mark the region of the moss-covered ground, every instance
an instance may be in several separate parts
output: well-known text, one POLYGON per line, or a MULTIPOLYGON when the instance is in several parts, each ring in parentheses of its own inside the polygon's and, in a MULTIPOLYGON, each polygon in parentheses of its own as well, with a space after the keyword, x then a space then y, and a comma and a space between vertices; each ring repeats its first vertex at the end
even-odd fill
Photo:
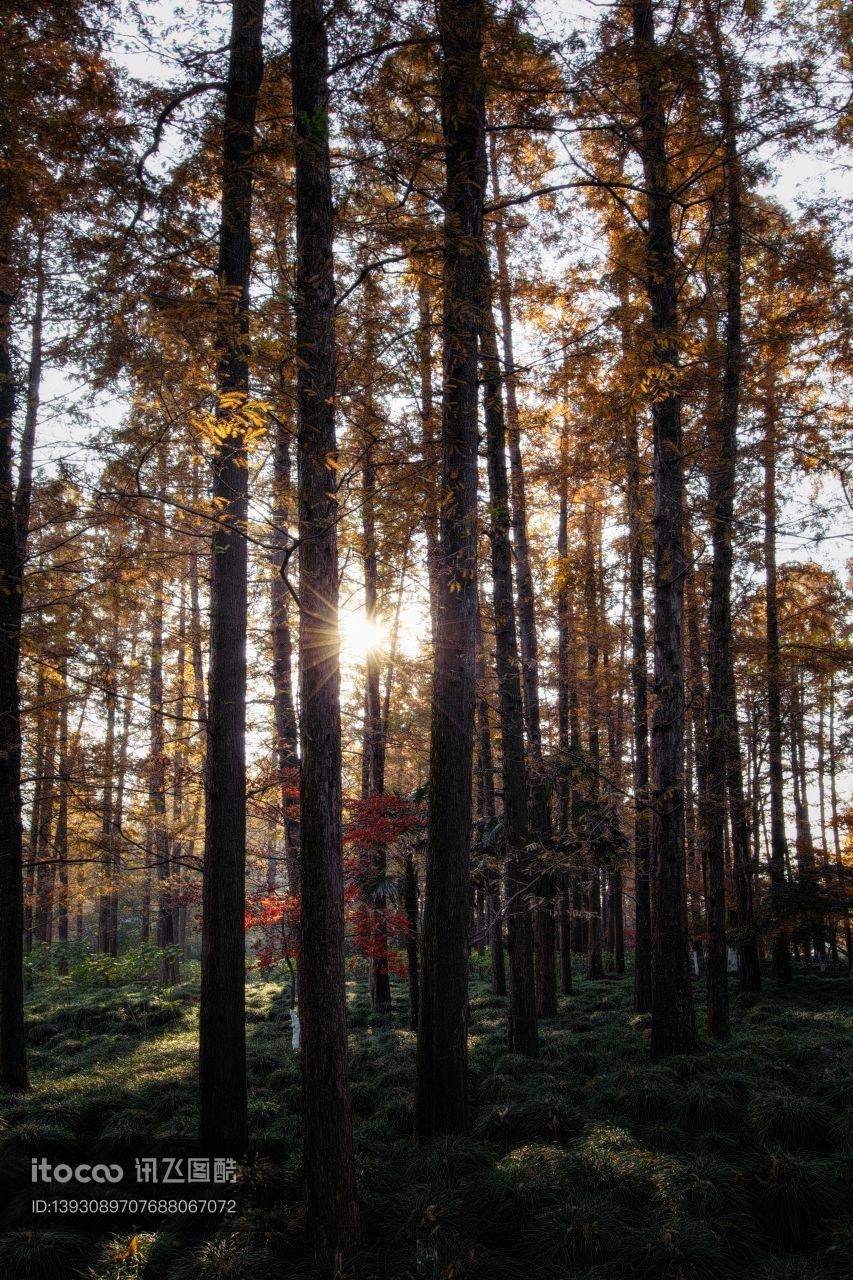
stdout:
MULTIPOLYGON (((838 1280, 853 1275, 853 981, 815 975, 749 998, 732 994, 733 1039, 722 1048, 703 1041, 697 1054, 653 1065, 648 1056, 648 1018, 632 1013, 630 978, 576 984, 576 992, 542 1028, 540 1059, 531 1062, 505 1049, 505 1006, 477 976, 472 985, 470 1055, 472 1133, 416 1147, 411 1143, 415 1036, 407 1027, 404 985, 395 988, 395 1010, 387 1017, 369 1012, 362 978, 350 981, 350 1074, 364 1248, 344 1271, 349 1280, 487 1280, 741 1280, 838 1280)), ((27 1182, 29 1157, 78 1146, 81 1159, 92 1161, 116 1143, 148 1149, 194 1135, 196 1116, 197 987, 191 983, 159 993, 131 985, 83 990, 54 981, 36 986, 28 1005, 32 1090, 26 1097, 1 1095, 0 1163, 27 1182)), ((99 1237, 73 1219, 0 1235, 0 1276, 12 1280, 254 1280, 311 1274, 302 1256, 298 1058, 292 1049, 284 982, 253 979, 248 987, 249 1114, 254 1135, 274 1144, 277 1156, 253 1162, 237 1216, 199 1234, 181 1221, 160 1230, 141 1230, 131 1252, 132 1224, 99 1237)))

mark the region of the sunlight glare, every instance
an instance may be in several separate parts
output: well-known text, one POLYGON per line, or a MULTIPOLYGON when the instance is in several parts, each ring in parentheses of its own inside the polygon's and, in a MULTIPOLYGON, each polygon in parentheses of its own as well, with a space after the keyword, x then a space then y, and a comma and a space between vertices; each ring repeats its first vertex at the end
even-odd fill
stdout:
POLYGON ((363 662, 370 653, 381 650, 385 647, 387 640, 386 630, 381 624, 369 621, 362 612, 341 616, 340 621, 342 656, 352 662, 363 662))

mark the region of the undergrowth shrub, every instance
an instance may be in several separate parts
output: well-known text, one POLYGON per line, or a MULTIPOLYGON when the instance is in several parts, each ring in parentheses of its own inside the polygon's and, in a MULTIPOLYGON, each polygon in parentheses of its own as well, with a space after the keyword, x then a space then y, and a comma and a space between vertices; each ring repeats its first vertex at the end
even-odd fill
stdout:
POLYGON ((785 1250, 801 1249, 813 1243, 825 1219, 841 1213, 848 1207, 847 1197, 826 1162, 800 1157, 780 1149, 771 1153, 752 1170, 752 1190, 757 1216, 770 1243, 785 1250))
POLYGON ((825 1150, 831 1142, 831 1114, 825 1105, 818 1100, 796 1093, 789 1089, 776 1089, 758 1096, 751 1107, 750 1114, 759 1139, 767 1146, 777 1145, 793 1149, 825 1150))
POLYGON ((11 1231, 0 1236, 0 1270, 11 1280, 69 1280, 91 1257, 93 1251, 91 1238, 59 1229, 47 1228, 11 1231))

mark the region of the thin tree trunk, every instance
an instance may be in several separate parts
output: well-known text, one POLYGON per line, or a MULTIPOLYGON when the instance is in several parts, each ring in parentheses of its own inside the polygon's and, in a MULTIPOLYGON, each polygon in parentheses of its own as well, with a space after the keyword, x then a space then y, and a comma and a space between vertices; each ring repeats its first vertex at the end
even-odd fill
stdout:
MULTIPOLYGON (((599 795, 600 755, 599 698, 599 663, 597 589, 594 542, 597 514, 587 500, 584 512, 585 545, 584 556, 585 611, 587 634, 587 654, 588 746, 591 769, 588 789, 591 801, 596 801, 599 795)), ((591 864, 588 868, 589 898, 586 976, 588 981, 598 980, 604 976, 602 956, 602 906, 600 869, 591 864)))
MULTIPOLYGON (((376 470, 374 433, 377 425, 377 411, 372 392, 368 390, 364 408, 366 416, 365 435, 362 453, 362 524, 365 615, 368 628, 376 629, 378 617, 379 580, 376 529, 376 470)), ((388 967, 388 937, 384 883, 387 870, 387 857, 384 845, 378 844, 366 852, 369 862, 369 904, 373 918, 371 955, 369 961, 368 989, 372 1007, 380 1012, 391 1007, 390 977, 388 967)), ((385 750, 381 688, 381 654, 372 645, 367 651, 365 668, 365 718, 362 765, 362 796, 384 794, 385 750)), ((372 289, 368 289, 368 327, 375 321, 372 289)), ((375 369, 375 355, 371 348, 367 356, 368 379, 375 369)), ((369 346, 373 345, 370 333, 369 346)))
POLYGON ((426 497, 424 507, 424 526, 427 548, 427 569, 428 575, 432 640, 435 647, 437 632, 437 610, 440 591, 439 500, 437 476, 439 459, 434 407, 430 293, 428 276, 423 270, 418 277, 418 321, 416 340, 420 386, 421 452, 425 474, 424 485, 426 497))
POLYGON ((163 952, 160 968, 160 981, 166 984, 174 984, 178 979, 177 961, 173 951, 174 943, 173 888, 171 881, 171 842, 166 819, 166 762, 164 726, 163 627, 164 590, 162 577, 158 572, 153 580, 149 665, 150 754, 148 783, 153 859, 158 883, 156 937, 156 946, 163 952))
POLYGON ((504 826, 506 845, 507 911, 509 964, 509 1044, 511 1052, 538 1056, 537 1005, 534 958, 534 940, 530 906, 530 868, 526 849, 529 844, 523 710, 513 588, 509 498, 506 468, 506 446, 500 372, 487 272, 480 329, 484 393, 491 524, 490 536, 495 632, 495 652, 500 714, 504 826))
POLYGON ((23 841, 21 821, 21 742, 19 672, 25 543, 20 535, 13 471, 13 435, 16 395, 12 351, 12 308, 18 290, 13 260, 14 218, 6 199, 0 213, 0 1083, 9 1090, 22 1091, 28 1087, 24 1017, 23 951, 23 841))
MULTIPOLYGON (((477 671, 476 675, 478 691, 477 705, 478 778, 479 810, 481 818, 487 820, 495 818, 496 806, 494 768, 488 700, 486 693, 486 661, 481 622, 481 609, 478 609, 477 626, 477 671)), ((487 917, 493 994, 506 997, 507 992, 503 921, 500 898, 500 874, 489 867, 486 871, 487 917)))
POLYGON ((174 731, 172 759, 171 865, 172 931, 176 951, 174 961, 175 981, 179 978, 180 958, 186 958, 186 908, 184 902, 183 868, 184 846, 184 786, 187 767, 186 727, 184 723, 186 704, 187 587, 186 580, 182 578, 180 590, 176 661, 174 731))
POLYGON ((39 824, 39 813, 43 798, 43 791, 46 719, 45 712, 46 696, 45 665, 39 664, 35 693, 35 702, 32 713, 35 724, 33 759, 33 795, 30 813, 29 834, 24 879, 24 899, 23 918, 24 954, 28 955, 32 952, 35 885, 39 824))
MULTIPOLYGON (((500 216, 494 222, 496 256, 498 269, 498 299, 500 308, 503 364, 503 383, 506 389, 506 438, 509 451, 510 465, 512 531, 516 576, 518 626, 525 722, 529 750, 535 767, 541 766, 541 735, 538 678, 538 651, 534 593, 527 530, 526 489, 521 446, 512 329, 511 288, 508 265, 506 229, 500 216)), ((496 205, 501 199, 495 134, 493 130, 489 135, 492 194, 496 205)))
POLYGON ((419 1137, 464 1130, 468 1123, 467 1072, 467 946, 477 594, 477 339, 483 292, 482 214, 485 182, 484 81, 482 66, 483 0, 439 0, 437 13, 440 47, 440 94, 446 177, 445 188, 442 431, 442 490, 438 600, 431 727, 425 904, 422 926, 422 984, 416 1072, 415 1125, 419 1137))
MULTIPOLYGON (((511 519, 515 570, 518 640, 521 666, 524 720, 529 758, 528 776, 532 835, 543 842, 549 835, 550 820, 543 772, 535 598, 528 541, 526 486, 522 454, 512 330, 511 288, 508 263, 506 228, 499 216, 494 223, 496 256, 498 269, 497 291, 501 317, 503 373, 498 389, 505 387, 505 431, 510 463, 511 519)), ((557 1009, 556 970, 556 936, 552 895, 542 875, 535 909, 537 1010, 540 1016, 555 1016, 557 1009)), ((495 132, 489 134, 492 193, 496 204, 501 200, 495 132)))
MULTIPOLYGON (((653 1058, 688 1051, 695 1046, 696 1030, 689 964, 684 861, 684 582, 682 433, 680 393, 671 390, 653 403, 655 603, 654 638, 654 702, 651 763, 652 834, 651 839, 652 957, 652 1012, 651 1049, 653 1058)), ((645 246, 648 295, 656 344, 655 358, 668 376, 678 378, 678 271, 672 231, 672 206, 666 146, 667 126, 661 82, 661 55, 656 43, 653 0, 632 0, 634 50, 640 110, 641 159, 644 171, 648 225, 645 246)))
POLYGON ((61 699, 59 712, 57 821, 54 842, 58 869, 59 891, 57 897, 57 939, 61 945, 57 969, 61 975, 68 974, 67 946, 69 934, 68 891, 68 820, 70 769, 69 742, 69 716, 68 663, 67 657, 64 653, 60 660, 59 674, 61 699))
POLYGON ((104 772, 101 829, 101 891, 99 899, 97 948, 99 954, 113 957, 117 956, 117 937, 112 928, 112 901, 117 891, 115 881, 116 872, 114 804, 117 700, 119 653, 118 649, 119 637, 118 617, 115 613, 107 658, 106 685, 106 719, 104 749, 104 772))
MULTIPOLYGON (((557 823, 560 836, 565 840, 570 833, 571 787, 567 771, 570 752, 570 695, 571 641, 568 567, 568 424, 564 422, 560 440, 559 514, 558 519, 556 591, 558 641, 557 674, 558 751, 561 767, 557 785, 557 823)), ((567 882, 560 894, 560 969, 562 994, 567 997, 572 991, 572 952, 571 887, 567 882)))
POLYGON ((279 772, 280 800, 285 839, 285 858, 289 893, 299 896, 300 891, 300 830, 297 797, 299 769, 298 729, 293 697, 292 672, 292 640, 288 589, 282 574, 286 565, 290 541, 288 513, 291 490, 291 459, 290 455, 291 423, 283 411, 289 400, 289 387, 282 396, 282 410, 276 421, 274 464, 274 496, 272 520, 274 531, 273 562, 276 568, 271 585, 271 611, 274 709, 277 764, 279 772))
POLYGON ((635 960, 634 1005, 638 1012, 651 1012, 651 926, 649 877, 650 824, 649 791, 648 678, 644 583, 644 567, 645 555, 640 480, 640 463, 636 419, 628 424, 625 433, 626 463, 626 499, 628 532, 631 629, 631 677, 633 696, 633 737, 635 920, 635 960))
POLYGON ((417 1030, 419 1014, 420 989, 418 931, 418 885, 414 857, 411 850, 407 850, 405 856, 403 882, 403 906, 406 916, 408 930, 406 942, 409 992, 409 1025, 412 1030, 417 1030))
POLYGON ((321 1274, 349 1270, 349 1259, 359 1236, 347 1071, 346 1000, 344 965, 344 901, 341 811, 341 737, 338 608, 337 492, 335 418, 335 368, 333 220, 330 165, 327 11, 319 0, 291 0, 291 68, 295 125, 297 266, 296 349, 297 376, 299 508, 299 622, 301 745, 301 866, 302 904, 299 997, 302 1037, 303 1135, 309 1253, 321 1274))
MULTIPOLYGON (((828 744, 830 795, 830 811, 836 871, 843 900, 847 902, 847 891, 846 874, 841 854, 841 838, 838 808, 837 781, 837 755, 835 725, 835 672, 830 672, 828 744)), ((849 915, 845 915, 842 920, 845 933, 845 944, 847 956, 848 974, 853 974, 853 948, 851 948, 851 920, 849 915)))
POLYGON ((199 1132, 202 1146, 221 1154, 239 1152, 247 1141, 247 1092, 245 1042, 245 932, 246 768, 245 760, 248 472, 245 419, 241 414, 250 390, 248 369, 250 236, 255 118, 263 68, 262 36, 263 0, 234 0, 224 115, 218 277, 220 288, 216 331, 218 440, 213 460, 213 499, 218 511, 212 540, 210 602, 210 651, 205 782, 206 806, 202 915, 202 962, 199 1034, 199 1132))
POLYGON ((36 940, 50 945, 52 937, 53 892, 55 879, 55 855, 52 845, 52 831, 56 794, 56 755, 58 731, 58 718, 54 708, 46 707, 47 725, 41 778, 37 779, 41 794, 38 809, 38 819, 34 854, 35 862, 35 903, 33 931, 36 940))
POLYGON ((768 367, 765 391, 764 452, 764 549, 765 571, 766 663, 768 730, 768 759, 770 810, 770 874, 772 898, 777 916, 772 952, 772 977, 784 982, 791 980, 790 943, 785 920, 780 918, 786 885, 787 840, 785 830, 782 760, 781 685, 776 556, 776 501, 777 417, 775 371, 772 366, 768 367))

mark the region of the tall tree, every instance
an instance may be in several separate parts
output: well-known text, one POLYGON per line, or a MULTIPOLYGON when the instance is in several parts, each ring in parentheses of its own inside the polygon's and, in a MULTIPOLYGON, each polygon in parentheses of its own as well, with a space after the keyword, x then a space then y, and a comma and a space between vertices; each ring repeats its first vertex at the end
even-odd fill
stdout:
POLYGON ((245 928, 246 776, 245 752, 248 474, 245 407, 249 392, 248 340, 251 251, 250 237, 255 121, 263 69, 262 30, 264 0, 233 0, 222 151, 216 347, 217 425, 213 469, 213 495, 216 523, 212 539, 210 602, 210 662, 208 692, 202 958, 199 1046, 200 1137, 204 1146, 222 1152, 240 1150, 247 1140, 247 1094, 245 1048, 245 928))
POLYGON ((679 277, 672 226, 673 206, 667 151, 667 116, 662 81, 661 51, 656 41, 654 0, 632 0, 633 45, 639 106, 640 155, 644 176, 646 211, 646 280, 661 392, 653 403, 655 611, 654 620, 654 706, 652 726, 651 779, 652 830, 651 845, 652 943, 652 1055, 658 1057, 691 1049, 695 1042, 695 1018, 689 966, 684 861, 684 718, 685 714, 683 581, 684 575, 681 395, 678 390, 679 336, 677 304, 679 277))
POLYGON ((500 714, 504 828, 506 848, 506 876, 509 967, 509 1045, 513 1052, 535 1057, 538 1053, 533 930, 529 897, 530 891, 529 842, 522 692, 517 640, 510 537, 510 517, 501 377, 489 280, 486 272, 481 323, 481 355, 483 372, 491 525, 490 531, 495 633, 495 652, 500 714))
POLYGON ((468 1121, 467 1082, 467 951, 477 594, 477 339, 483 292, 482 217, 485 180, 485 90, 482 64, 483 0, 439 0, 437 15, 441 50, 440 95, 446 171, 443 287, 442 490, 430 761, 425 902, 422 926, 422 991, 417 1053, 415 1123, 418 1136, 465 1129, 468 1121))
POLYGON ((341 811, 341 728, 339 660, 336 439, 335 428, 335 313, 332 198, 329 146, 328 11, 318 0, 291 0, 291 67, 295 137, 297 268, 296 279, 296 344, 298 421, 300 721, 301 882, 302 900, 299 996, 302 1037, 303 1134, 308 1247, 320 1274, 341 1273, 359 1237, 348 1086, 344 960, 344 901, 341 811))
POLYGON ((771 888, 777 915, 777 926, 772 948, 772 976, 781 981, 789 981, 791 977, 790 946, 789 934, 783 920, 788 849, 785 826, 782 760, 782 683, 780 649, 776 543, 777 504, 776 485, 778 433, 777 372, 771 353, 764 378, 763 399, 764 430, 763 451, 763 541, 765 576, 765 639, 768 729, 768 757, 770 816, 770 870, 771 888))

